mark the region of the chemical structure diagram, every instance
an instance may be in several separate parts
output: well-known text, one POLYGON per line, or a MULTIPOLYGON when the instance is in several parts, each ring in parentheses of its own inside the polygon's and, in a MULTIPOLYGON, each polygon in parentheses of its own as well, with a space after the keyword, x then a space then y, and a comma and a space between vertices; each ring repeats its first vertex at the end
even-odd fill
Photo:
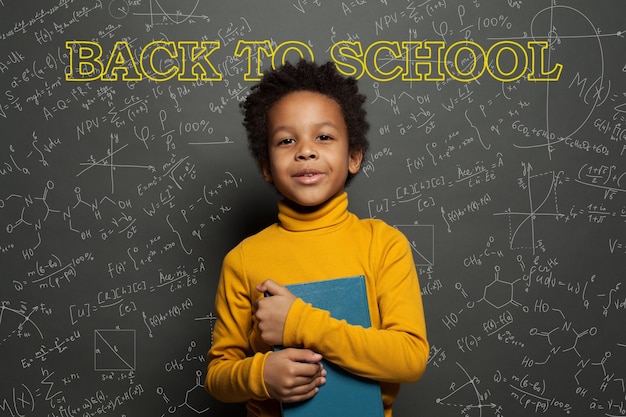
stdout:
MULTIPOLYGON (((186 408, 199 415, 209 411, 210 407, 208 404, 208 399, 210 399, 204 388, 202 376, 202 372, 198 369, 195 374, 196 376, 196 381, 194 386, 186 391, 184 400, 181 404, 169 406, 166 413, 161 414, 161 417, 163 417, 176 414, 179 409, 186 408)), ((157 387, 156 391, 163 399, 166 404, 170 404, 170 400, 162 387, 157 387)))
MULTIPOLYGON (((475 301, 467 301, 467 308, 473 308, 478 303, 483 302, 497 309, 501 309, 509 305, 512 305, 516 307, 520 307, 523 305, 514 299, 514 285, 518 282, 522 280, 522 278, 518 278, 511 282, 507 282, 500 279, 500 273, 501 267, 497 265, 494 268, 494 280, 485 286, 483 296, 479 299, 475 301)), ((462 284, 458 282, 454 285, 456 289, 461 292, 462 296, 467 299, 468 295, 463 288, 462 284)), ((525 306, 524 311, 528 310, 525 306)))
MULTIPOLYGON (((583 357, 578 349, 578 344, 581 339, 586 336, 594 337, 598 332, 597 327, 591 327, 582 331, 578 331, 573 327, 572 322, 565 321, 565 317, 563 315, 564 325, 555 327, 548 331, 542 330, 535 328, 530 329, 530 336, 545 337, 550 347, 550 354, 541 362, 535 361, 531 361, 531 365, 545 365, 550 359, 554 355, 560 352, 565 353, 571 351, 575 353, 577 357, 583 357)), ((557 310, 562 315, 561 310, 557 310)))
POLYGON ((522 305, 514 299, 514 284, 522 279, 520 277, 512 282, 505 282, 500 279, 500 266, 496 265, 494 268, 494 280, 485 287, 484 290, 483 297, 476 302, 484 302, 497 309, 500 309, 510 304, 516 307, 520 307, 522 305))
MULTIPOLYGON (((2 225, 7 233, 7 237, 15 233, 24 228, 35 231, 36 236, 30 248, 24 250, 22 253, 25 259, 29 259, 42 242, 41 232, 43 225, 52 213, 60 213, 60 210, 53 209, 48 202, 49 192, 55 188, 55 183, 48 180, 40 196, 11 194, 0 200, 0 210, 5 211, 4 216, 8 220, 12 215, 16 218, 2 225), (13 210, 19 212, 19 215, 13 214, 13 210)), ((2 249, 1 253, 9 250, 15 248, 15 244, 6 242, 0 242, 2 249)))

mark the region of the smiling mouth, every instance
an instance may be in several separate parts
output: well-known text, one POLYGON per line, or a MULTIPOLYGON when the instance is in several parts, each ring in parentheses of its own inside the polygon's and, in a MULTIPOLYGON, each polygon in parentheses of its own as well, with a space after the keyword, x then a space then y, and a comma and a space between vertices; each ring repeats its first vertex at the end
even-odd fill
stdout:
POLYGON ((294 174, 293 177, 296 180, 304 184, 313 184, 318 182, 322 178, 324 174, 322 172, 315 170, 303 170, 294 174))
POLYGON ((322 175, 322 172, 315 170, 303 170, 298 172, 293 176, 296 177, 313 177, 317 175, 322 175))

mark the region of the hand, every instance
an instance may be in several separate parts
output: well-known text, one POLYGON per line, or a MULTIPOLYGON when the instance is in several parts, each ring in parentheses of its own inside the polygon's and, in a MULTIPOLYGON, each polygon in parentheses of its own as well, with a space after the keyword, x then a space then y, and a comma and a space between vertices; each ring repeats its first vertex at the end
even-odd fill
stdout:
POLYGON ((287 348, 282 350, 270 353, 267 357, 264 368, 264 381, 271 398, 284 402, 292 402, 303 401, 311 398, 319 391, 319 387, 325 383, 326 372, 321 362, 323 356, 308 349, 287 348))
POLYGON ((255 288, 262 293, 268 292, 272 297, 261 297, 256 302, 255 316, 258 323, 258 327, 261 339, 266 343, 270 345, 282 345, 284 326, 289 309, 296 298, 286 287, 282 286, 271 280, 266 280, 255 288))

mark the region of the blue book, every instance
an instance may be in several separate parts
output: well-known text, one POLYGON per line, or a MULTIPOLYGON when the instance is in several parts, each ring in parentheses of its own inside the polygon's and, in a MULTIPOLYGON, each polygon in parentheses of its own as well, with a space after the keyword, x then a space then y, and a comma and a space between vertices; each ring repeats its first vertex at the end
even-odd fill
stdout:
MULTIPOLYGON (((384 416, 381 394, 380 384, 376 381, 354 375, 340 367, 324 359, 323 364, 327 372, 326 382, 313 398, 301 402, 281 404, 283 417, 346 417, 350 416, 367 417, 380 417, 384 416)), ((353 325, 359 325, 366 328, 371 326, 365 282, 364 276, 351 277, 289 285, 285 286, 296 296, 317 308, 329 311, 333 318, 346 321, 353 325)))

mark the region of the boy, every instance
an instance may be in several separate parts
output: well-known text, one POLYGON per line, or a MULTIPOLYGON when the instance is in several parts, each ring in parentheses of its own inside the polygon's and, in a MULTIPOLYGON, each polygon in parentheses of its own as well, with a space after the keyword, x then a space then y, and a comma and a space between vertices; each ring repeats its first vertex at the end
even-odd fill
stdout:
POLYGON ((266 181, 273 184, 283 198, 278 205, 278 222, 243 241, 225 256, 215 303, 218 318, 214 328, 214 343, 208 355, 209 364, 205 385, 210 394, 222 401, 247 403, 248 416, 280 416, 279 403, 308 400, 324 387, 326 373, 320 362, 323 357, 351 372, 380 382, 385 416, 390 417, 392 403, 399 391, 400 383, 417 381, 424 372, 429 352, 419 285, 409 244, 400 232, 380 220, 358 218, 347 210, 348 202, 345 186, 359 170, 368 143, 365 137, 368 128, 363 107, 365 97, 359 94, 355 79, 340 76, 331 62, 322 66, 300 60, 296 67, 289 64, 265 74, 243 105, 250 148, 266 181), (284 284, 365 275, 372 327, 367 329, 334 319, 325 311, 317 309, 295 297, 284 284), (296 347, 273 352, 272 345, 296 347))

